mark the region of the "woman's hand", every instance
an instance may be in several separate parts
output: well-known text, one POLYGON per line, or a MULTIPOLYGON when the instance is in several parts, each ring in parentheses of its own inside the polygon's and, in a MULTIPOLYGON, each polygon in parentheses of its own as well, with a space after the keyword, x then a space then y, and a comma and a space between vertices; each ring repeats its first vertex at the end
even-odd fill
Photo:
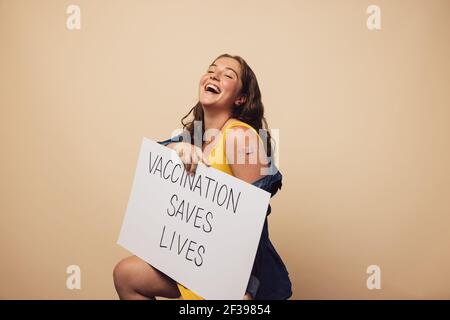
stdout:
POLYGON ((183 163, 187 172, 191 174, 195 173, 198 163, 202 163, 208 166, 210 165, 203 152, 200 148, 196 146, 186 142, 174 142, 176 143, 171 143, 166 146, 176 151, 177 155, 179 156, 183 163))

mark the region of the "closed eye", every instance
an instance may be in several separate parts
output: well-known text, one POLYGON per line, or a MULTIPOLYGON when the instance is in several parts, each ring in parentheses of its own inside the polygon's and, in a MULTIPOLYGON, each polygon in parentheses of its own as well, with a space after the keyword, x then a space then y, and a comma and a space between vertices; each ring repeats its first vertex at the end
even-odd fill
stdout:
POLYGON ((232 79, 232 77, 228 75, 225 75, 229 78, 232 79))

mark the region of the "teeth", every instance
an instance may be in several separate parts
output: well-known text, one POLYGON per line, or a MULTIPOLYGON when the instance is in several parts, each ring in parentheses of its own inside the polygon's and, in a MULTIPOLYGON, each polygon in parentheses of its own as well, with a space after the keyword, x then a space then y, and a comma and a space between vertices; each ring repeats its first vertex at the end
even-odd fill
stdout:
POLYGON ((220 89, 216 86, 212 84, 207 84, 206 87, 206 89, 209 88, 213 89, 215 92, 216 93, 220 93, 220 89))

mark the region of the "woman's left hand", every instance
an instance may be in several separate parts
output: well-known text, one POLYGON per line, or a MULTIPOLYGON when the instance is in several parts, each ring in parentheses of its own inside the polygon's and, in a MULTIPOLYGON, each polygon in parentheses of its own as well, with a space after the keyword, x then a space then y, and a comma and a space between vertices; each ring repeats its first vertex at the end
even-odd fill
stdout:
POLYGON ((253 299, 250 293, 246 293, 244 296, 243 300, 253 300, 253 299))

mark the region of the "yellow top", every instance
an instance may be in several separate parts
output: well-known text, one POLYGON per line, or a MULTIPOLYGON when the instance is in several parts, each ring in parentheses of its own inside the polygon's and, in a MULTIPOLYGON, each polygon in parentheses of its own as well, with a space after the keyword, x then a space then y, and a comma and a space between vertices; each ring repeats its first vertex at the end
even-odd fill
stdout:
MULTIPOLYGON (((233 127, 240 126, 245 127, 252 130, 259 136, 256 130, 252 127, 246 123, 236 119, 230 119, 221 130, 221 136, 218 138, 221 139, 213 148, 208 156, 208 160, 211 166, 216 169, 231 175, 233 175, 233 173, 227 159, 226 154, 226 136, 227 130, 233 127)), ((182 300, 204 300, 204 299, 182 285, 177 283, 178 288, 181 294, 182 300)))

